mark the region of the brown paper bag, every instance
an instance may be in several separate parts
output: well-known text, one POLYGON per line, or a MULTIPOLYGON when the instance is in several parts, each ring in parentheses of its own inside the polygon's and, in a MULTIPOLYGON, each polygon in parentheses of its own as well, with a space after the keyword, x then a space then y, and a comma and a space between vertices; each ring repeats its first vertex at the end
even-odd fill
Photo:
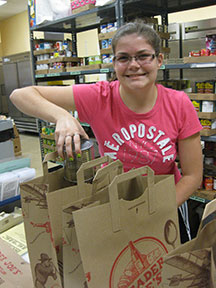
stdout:
POLYGON ((62 282, 63 274, 62 251, 62 218, 61 214, 62 208, 66 204, 84 197, 91 195, 92 188, 92 184, 84 182, 84 172, 91 167, 95 167, 107 162, 111 161, 109 157, 102 157, 85 163, 81 167, 77 179, 79 185, 66 187, 71 184, 64 180, 64 172, 63 168, 48 174, 47 161, 56 156, 56 153, 50 153, 43 162, 44 176, 32 180, 21 185, 21 197, 27 243, 33 278, 36 288, 41 287, 40 285, 43 285, 47 287, 63 287, 62 282))
POLYGON ((75 202, 69 204, 64 207, 62 212, 63 234, 63 251, 64 273, 64 288, 77 287, 85 287, 86 279, 81 260, 76 234, 73 218, 73 212, 78 210, 84 207, 93 207, 109 201, 108 184, 113 180, 116 175, 123 173, 123 166, 119 159, 115 161, 102 169, 98 170, 95 176, 93 183, 92 195, 75 202), (105 179, 107 179, 108 183, 105 183, 105 179))
POLYGON ((29 263, 25 262, 22 258, 22 257, 17 254, 4 240, 0 239, 0 284, 1 288, 33 288, 34 286, 29 263))
POLYGON ((163 265, 163 256, 180 244, 176 198, 176 193, 173 175, 160 175, 154 176, 154 172, 148 167, 142 167, 115 177, 109 187, 109 194, 110 202, 99 205, 94 207, 90 207, 73 212, 73 217, 83 266, 89 288, 104 287, 114 288, 139 287, 161 287, 161 272, 163 265), (146 174, 148 176, 140 176, 146 174))
POLYGON ((164 266, 162 275, 163 283, 163 287, 173 287, 173 286, 182 288, 191 287, 216 288, 216 199, 206 205, 205 209, 198 233, 196 238, 191 241, 187 242, 168 254, 164 260, 164 266))

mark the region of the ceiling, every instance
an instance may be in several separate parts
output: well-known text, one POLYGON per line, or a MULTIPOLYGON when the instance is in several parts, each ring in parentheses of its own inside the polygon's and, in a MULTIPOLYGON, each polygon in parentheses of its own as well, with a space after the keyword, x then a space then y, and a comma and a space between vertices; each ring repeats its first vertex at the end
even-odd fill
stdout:
POLYGON ((5 4, 2 6, 0 6, 0 21, 4 20, 15 15, 27 10, 28 0, 7 0, 7 4, 5 4))

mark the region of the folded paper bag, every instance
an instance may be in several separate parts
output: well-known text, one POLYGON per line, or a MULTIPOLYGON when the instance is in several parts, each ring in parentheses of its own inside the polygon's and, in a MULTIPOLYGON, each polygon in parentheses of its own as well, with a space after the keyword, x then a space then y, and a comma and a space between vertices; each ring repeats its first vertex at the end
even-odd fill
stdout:
POLYGON ((163 256, 180 244, 178 222, 175 185, 173 175, 154 175, 153 170, 148 167, 142 167, 116 176, 109 186, 109 202, 100 204, 93 207, 86 207, 73 212, 73 218, 83 267, 89 288, 102 287, 116 288, 117 287, 162 287, 161 271, 163 267, 163 256))

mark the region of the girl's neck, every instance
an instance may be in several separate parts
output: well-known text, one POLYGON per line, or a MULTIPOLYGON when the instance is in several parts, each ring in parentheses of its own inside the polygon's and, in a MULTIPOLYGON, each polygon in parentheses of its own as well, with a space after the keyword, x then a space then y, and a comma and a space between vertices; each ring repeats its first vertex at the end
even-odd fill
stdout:
POLYGON ((133 91, 125 90, 120 84, 119 92, 120 90, 120 95, 125 105, 131 110, 136 113, 140 114, 149 112, 154 106, 156 102, 157 98, 157 89, 156 85, 152 85, 152 86, 147 88, 144 90, 133 91))

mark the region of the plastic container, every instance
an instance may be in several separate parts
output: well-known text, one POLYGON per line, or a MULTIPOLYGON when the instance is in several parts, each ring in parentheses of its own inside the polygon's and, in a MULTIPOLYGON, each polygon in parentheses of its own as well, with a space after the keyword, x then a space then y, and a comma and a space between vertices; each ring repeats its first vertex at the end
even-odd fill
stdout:
POLYGON ((1 174, 0 175, 0 201, 4 201, 5 200, 13 197, 17 195, 18 195, 19 187, 19 177, 11 172, 6 172, 1 174))

